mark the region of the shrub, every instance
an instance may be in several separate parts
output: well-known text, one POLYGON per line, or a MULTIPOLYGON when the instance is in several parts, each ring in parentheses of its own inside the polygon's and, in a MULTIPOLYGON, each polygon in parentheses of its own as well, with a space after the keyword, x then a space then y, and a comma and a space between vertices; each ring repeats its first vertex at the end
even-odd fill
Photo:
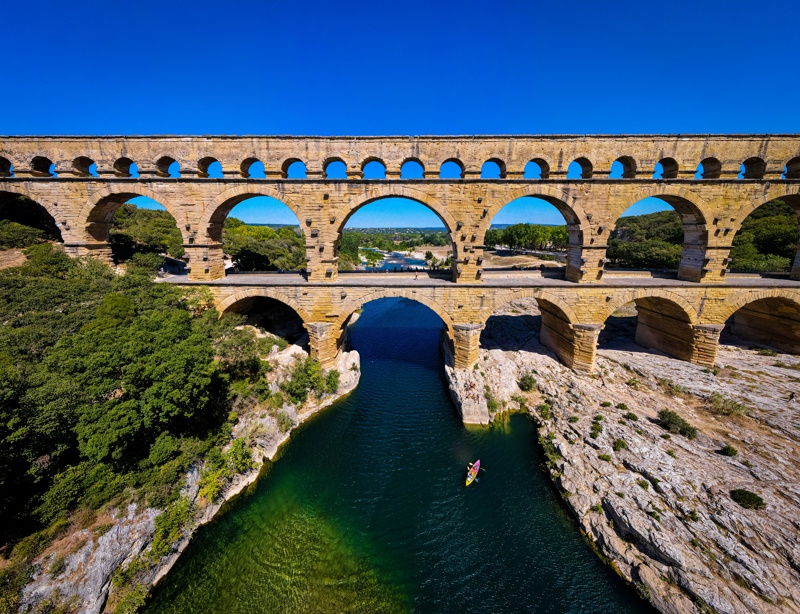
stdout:
POLYGON ((282 432, 286 432, 291 429, 294 425, 294 421, 288 413, 284 411, 279 411, 276 416, 278 429, 282 432))
POLYGON ((615 452, 623 449, 627 449, 628 446, 627 446, 626 442, 622 439, 616 439, 613 444, 613 448, 615 452))
POLYGON ((596 513, 602 513, 602 507, 598 502, 590 507, 590 510, 596 513))
POLYGON ((155 562, 169 554, 173 545, 183 536, 184 531, 192 516, 192 506, 188 498, 183 497, 164 511, 155 521, 155 531, 151 548, 151 556, 155 562))
POLYGON ((568 418, 568 422, 573 423, 575 423, 579 421, 579 417, 577 416, 571 416, 568 418))
POLYGON ((329 394, 333 394, 337 392, 339 388, 340 374, 338 370, 330 370, 326 376, 325 389, 329 394))
POLYGON ((638 415, 632 412, 628 412, 623 416, 627 419, 633 421, 638 421, 638 415))
POLYGON ((694 522, 698 521, 699 518, 697 512, 693 509, 689 512, 688 516, 689 520, 693 521, 694 522))
POLYGON ((675 454, 674 450, 670 449, 666 451, 666 453, 673 458, 676 458, 676 454, 675 454))
POLYGON ((602 406, 600 407, 609 407, 611 406, 611 402, 607 401, 603 401, 600 405, 602 406))
POLYGON ((688 388, 675 383, 671 379, 667 378, 657 378, 659 385, 666 391, 673 396, 677 396, 688 393, 688 388))
POLYGON ((730 493, 731 498, 737 503, 744 508, 757 510, 764 509, 766 505, 763 499, 757 494, 745 489, 733 489, 730 493))
POLYGON ((658 423, 665 429, 674 434, 680 434, 689 439, 695 439, 698 431, 685 420, 676 413, 666 409, 662 409, 658 415, 658 423))
POLYGON ((521 390, 528 392, 532 390, 536 385, 536 381, 531 373, 525 373, 520 379, 518 383, 521 390))
POLYGON ((735 400, 724 397, 718 392, 714 391, 709 396, 709 403, 708 408, 712 413, 724 415, 745 415, 749 413, 748 409, 742 404, 735 400))
POLYGON ((538 409, 540 416, 541 414, 542 419, 546 420, 550 419, 551 415, 551 409, 549 405, 545 403, 538 405, 538 409))
POLYGON ((601 414, 597 414, 593 417, 593 421, 595 422, 599 422, 603 420, 604 418, 605 417, 601 414))
POLYGON ((772 349, 768 348, 760 347, 756 346, 752 346, 748 349, 756 350, 759 355, 764 356, 768 356, 773 357, 779 354, 778 352, 772 349))
POLYGON ((649 485, 650 485, 648 481, 644 479, 638 479, 636 483, 643 489, 647 491, 648 489, 649 491, 649 485))
POLYGON ((612 457, 608 454, 598 454, 598 458, 601 460, 606 462, 610 462, 612 457))
POLYGON ((641 381, 637 378, 635 377, 626 381, 626 385, 636 390, 638 390, 640 385, 641 385, 641 381))
POLYGON ((718 452, 722 455, 730 457, 736 456, 738 454, 738 450, 730 444, 727 444, 718 452))
POLYGON ((628 409, 627 405, 624 403, 618 403, 616 406, 616 408, 620 410, 625 411, 628 409))
POLYGON ((66 567, 64 556, 59 553, 55 555, 52 559, 48 568, 48 573, 54 578, 61 575, 65 571, 66 567))
POLYGON ((774 364, 775 367, 783 368, 793 370, 800 370, 800 363, 788 364, 781 361, 776 361, 774 364))
POLYGON ((600 423, 595 421, 592 424, 590 435, 591 438, 596 439, 602 431, 602 427, 600 423))
POLYGON ((559 461, 563 458, 553 444, 554 434, 551 433, 545 437, 539 437, 539 442, 542 447, 548 466, 552 469, 554 469, 559 461))

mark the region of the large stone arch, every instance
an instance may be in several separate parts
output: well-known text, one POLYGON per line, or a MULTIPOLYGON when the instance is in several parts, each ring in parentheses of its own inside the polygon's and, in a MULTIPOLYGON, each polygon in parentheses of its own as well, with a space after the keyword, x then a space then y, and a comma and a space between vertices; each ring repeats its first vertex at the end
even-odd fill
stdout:
POLYGON ((793 303, 800 309, 800 290, 776 288, 751 291, 746 293, 733 300, 721 302, 719 309, 712 315, 708 318, 708 323, 723 325, 735 312, 749 304, 759 300, 774 298, 784 299, 793 303))
POLYGON ((285 194, 282 185, 276 188, 268 185, 247 184, 229 188, 218 195, 205 207, 203 215, 200 220, 199 225, 201 236, 216 241, 221 241, 221 232, 225 219, 233 208, 251 197, 264 196, 272 197, 287 206, 299 220, 301 215, 300 206, 285 194))
POLYGON ((651 197, 658 198, 673 208, 680 216, 683 233, 683 240, 681 257, 678 269, 678 279, 690 281, 700 281, 703 277, 708 257, 707 253, 709 244, 715 240, 708 230, 708 221, 714 217, 711 211, 711 206, 700 196, 682 187, 662 185, 647 187, 637 192, 632 200, 622 200, 608 212, 608 220, 612 230, 617 224, 622 214, 630 207, 645 198, 651 197))
POLYGON ((355 212, 365 206, 382 199, 392 197, 405 198, 419 203, 434 211, 443 223, 452 241, 457 223, 447 208, 441 201, 420 189, 408 186, 391 184, 370 184, 365 185, 363 194, 351 199, 349 203, 342 207, 337 214, 337 233, 340 238, 346 224, 355 212))
POLYGON ((91 194, 81 212, 79 218, 83 225, 88 240, 107 240, 107 236, 103 239, 92 233, 92 227, 99 228, 106 226, 105 230, 106 236, 112 218, 117 208, 135 196, 145 196, 155 201, 164 207, 175 220, 178 228, 182 227, 178 209, 171 201, 162 194, 157 193, 150 189, 133 183, 126 184, 114 188, 108 187, 91 194))
POLYGON ((527 288, 510 292, 502 295, 494 301, 492 305, 482 311, 480 317, 483 324, 500 308, 515 300, 519 300, 525 298, 533 298, 538 301, 545 301, 559 308, 571 326, 580 321, 579 318, 570 305, 569 305, 558 296, 546 291, 536 288, 527 288))
POLYGON ((29 183, 15 183, 7 182, 0 184, 0 192, 4 192, 26 197, 35 202, 46 210, 48 214, 52 217, 56 224, 60 224, 59 217, 60 212, 58 204, 49 200, 41 195, 30 189, 29 183))
MULTIPOLYGON (((0 184, 0 209, 4 209, 6 204, 20 196, 28 199, 35 205, 34 211, 18 212, 23 216, 16 221, 22 221, 30 213, 35 218, 49 217, 53 224, 51 224, 42 219, 36 221, 47 227, 46 230, 55 236, 60 234, 62 244, 68 244, 74 242, 75 229, 71 228, 67 220, 59 218, 59 208, 57 204, 41 197, 30 190, 28 185, 22 184, 0 184)), ((18 208, 15 206, 10 210, 12 217, 17 217, 18 208)))
POLYGON ((698 313, 694 307, 680 295, 670 291, 658 288, 646 289, 648 288, 643 288, 621 293, 614 296, 606 305, 606 309, 601 324, 607 320, 616 310, 625 305, 640 299, 649 298, 658 298, 674 304, 682 310, 687 316, 689 323, 693 324, 697 324, 699 320, 698 313))
POLYGON ((276 300, 286 305, 294 310, 306 325, 312 318, 304 308, 298 303, 287 295, 273 288, 248 288, 239 291, 217 303, 217 308, 220 314, 224 313, 240 302, 252 298, 263 297, 276 300))
POLYGON ((341 307, 339 315, 334 324, 337 330, 341 329, 346 323, 353 313, 367 303, 385 298, 405 298, 424 305, 433 311, 441 318, 447 329, 448 334, 452 340, 454 328, 454 322, 445 308, 437 302, 426 297, 423 292, 412 288, 394 287, 389 287, 357 297, 341 307))

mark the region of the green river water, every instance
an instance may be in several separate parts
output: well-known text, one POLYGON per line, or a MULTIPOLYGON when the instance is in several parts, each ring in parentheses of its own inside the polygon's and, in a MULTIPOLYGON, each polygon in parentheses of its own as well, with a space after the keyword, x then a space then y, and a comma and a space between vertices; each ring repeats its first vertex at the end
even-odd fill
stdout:
POLYGON ((491 428, 464 428, 449 399, 437 343, 441 319, 424 306, 404 299, 385 299, 368 304, 351 330, 352 346, 362 355, 362 378, 355 391, 294 433, 282 456, 248 494, 233 502, 217 520, 199 530, 171 572, 154 590, 145 613, 364 612, 510 613, 518 612, 653 612, 607 566, 603 565, 587 545, 540 466, 542 459, 532 421, 519 415, 491 428), (465 488, 466 463, 479 458, 486 469, 472 486, 465 488))

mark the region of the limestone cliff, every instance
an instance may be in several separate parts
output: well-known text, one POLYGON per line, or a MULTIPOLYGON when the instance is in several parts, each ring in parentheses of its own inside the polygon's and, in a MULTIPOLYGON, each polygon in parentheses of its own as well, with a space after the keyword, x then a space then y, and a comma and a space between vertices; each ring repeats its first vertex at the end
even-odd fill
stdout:
POLYGON ((507 314, 491 318, 483 335, 479 368, 491 394, 512 409, 521 406, 536 418, 551 477, 586 535, 617 572, 663 612, 800 612, 800 433, 796 395, 800 397, 800 380, 792 375, 800 363, 796 357, 729 345, 721 347, 717 368, 707 369, 648 351, 620 338, 599 352, 598 364, 604 377, 574 374, 538 343, 536 303, 522 300, 509 306, 507 314), (695 439, 666 431, 656 418, 660 409, 670 409, 699 429, 695 439), (763 497, 764 509, 745 509, 730 497, 733 489, 747 489, 763 497), (534 376, 536 388, 524 394, 515 383, 524 373, 534 376))

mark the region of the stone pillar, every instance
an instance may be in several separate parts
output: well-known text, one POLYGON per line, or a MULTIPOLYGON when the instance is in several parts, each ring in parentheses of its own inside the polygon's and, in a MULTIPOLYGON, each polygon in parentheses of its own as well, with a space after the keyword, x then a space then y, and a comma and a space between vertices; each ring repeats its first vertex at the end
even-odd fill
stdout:
POLYGON ((309 282, 335 282, 338 278, 338 257, 336 253, 336 249, 335 240, 331 237, 314 236, 312 232, 306 233, 306 246, 307 278, 309 282))
POLYGON ((184 260, 186 263, 188 271, 188 277, 190 281, 210 281, 225 277, 225 272, 223 251, 221 242, 202 245, 196 244, 184 244, 184 260))
POLYGON ((604 325, 596 324, 573 324, 573 342, 572 363, 570 366, 574 371, 592 373, 595 368, 598 336, 604 325))
POLYGON ((603 244, 592 243, 583 245, 571 242, 567 248, 567 257, 565 275, 566 280, 581 283, 599 282, 602 278, 607 246, 603 244))
POLYGON ((479 357, 480 335, 483 328, 483 324, 464 323, 464 324, 453 324, 454 342, 454 367, 458 369, 471 369, 477 362, 479 357))
POLYGON ((321 366, 325 369, 330 369, 335 368, 337 358, 339 351, 339 335, 334 323, 328 322, 310 322, 305 324, 309 337, 311 356, 319 360, 321 366))
POLYGON ((691 359, 692 363, 707 367, 713 367, 715 363, 717 353, 720 334, 725 325, 717 324, 697 324, 692 326, 693 338, 693 349, 691 359))

